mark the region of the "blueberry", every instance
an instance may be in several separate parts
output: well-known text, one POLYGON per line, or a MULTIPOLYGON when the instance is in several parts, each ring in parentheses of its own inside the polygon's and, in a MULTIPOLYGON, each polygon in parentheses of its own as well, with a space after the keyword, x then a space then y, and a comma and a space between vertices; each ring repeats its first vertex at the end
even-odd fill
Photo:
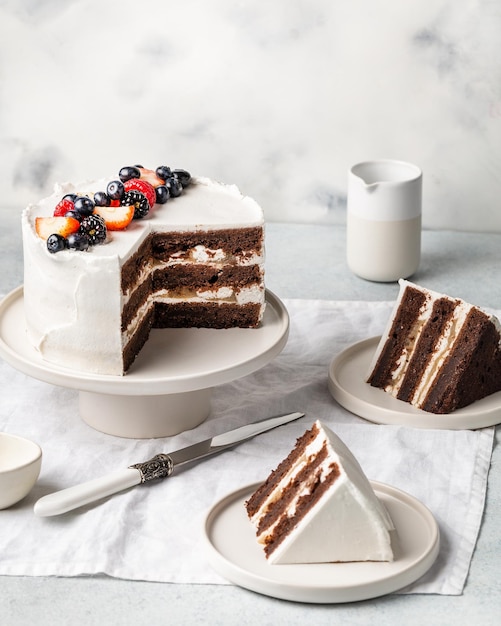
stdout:
POLYGON ((170 177, 166 182, 166 185, 169 191, 171 197, 177 197, 181 195, 183 189, 182 185, 178 179, 174 177, 170 177))
POLYGON ((164 165, 157 167, 157 168, 155 172, 158 177, 165 181, 172 176, 172 172, 170 167, 164 165))
POLYGON ((99 191, 94 194, 94 202, 96 206, 101 206, 105 207, 110 205, 110 199, 106 192, 102 191, 99 191))
POLYGON ((84 217, 84 215, 76 211, 72 210, 69 211, 64 214, 64 217, 70 217, 76 219, 81 222, 84 217))
POLYGON ((172 171, 174 176, 180 182, 183 187, 183 188, 189 185, 191 181, 191 176, 189 172, 185 170, 181 169, 176 169, 172 171))
POLYGON ((140 178, 141 173, 137 166, 125 166, 120 169, 119 173, 119 177, 122 182, 132 179, 136 178, 140 178))
POLYGON ((63 196, 63 200, 67 199, 73 202, 78 198, 78 195, 74 193, 68 193, 63 196))
POLYGON ((156 203, 161 204, 162 204, 166 203, 170 196, 170 192, 166 185, 161 185, 155 188, 156 202, 156 203))
POLYGON ((68 243, 66 238, 58 234, 55 233, 50 235, 47 239, 47 248, 50 253, 56 253, 63 250, 67 247, 68 243))
POLYGON ((70 234, 67 239, 67 244, 69 248, 79 251, 84 251, 88 249, 90 244, 88 236, 84 233, 80 232, 76 232, 70 234))
POLYGON ((124 186, 121 180, 115 180, 108 183, 106 191, 107 195, 112 199, 121 199, 124 193, 124 186))
POLYGON ((93 201, 89 197, 85 196, 81 196, 76 198, 74 202, 74 208, 75 212, 79 213, 84 217, 92 214, 95 206, 93 201))

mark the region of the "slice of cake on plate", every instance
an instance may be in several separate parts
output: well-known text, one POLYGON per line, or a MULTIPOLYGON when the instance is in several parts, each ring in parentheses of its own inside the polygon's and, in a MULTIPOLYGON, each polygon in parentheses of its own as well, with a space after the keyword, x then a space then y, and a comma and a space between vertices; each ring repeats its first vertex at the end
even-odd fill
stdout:
POLYGON ((501 390, 501 325, 496 317, 465 301, 432 291, 401 279, 399 294, 370 366, 368 379, 369 383, 418 408, 435 414, 447 414, 501 390))
POLYGON ((267 560, 273 564, 367 561, 393 561, 391 542, 392 521, 386 509, 377 496, 355 457, 342 441, 328 428, 317 420, 297 441, 295 447, 245 503, 248 516, 256 528, 257 541, 262 544, 267 560))
POLYGON ((217 329, 259 327, 265 308, 264 266, 264 216, 260 206, 233 186, 217 183, 206 178, 191 177, 188 172, 163 166, 151 171, 141 166, 128 166, 121 169, 118 176, 77 184, 58 185, 53 195, 25 209, 22 220, 24 257, 24 299, 28 338, 46 361, 86 373, 121 375, 127 371, 147 340, 151 328, 198 327, 217 329))

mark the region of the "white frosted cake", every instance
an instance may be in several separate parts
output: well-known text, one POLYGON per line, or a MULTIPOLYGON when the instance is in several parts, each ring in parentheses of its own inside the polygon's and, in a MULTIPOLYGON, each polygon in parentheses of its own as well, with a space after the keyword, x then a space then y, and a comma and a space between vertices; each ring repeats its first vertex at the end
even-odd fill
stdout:
POLYGON ((316 421, 310 430, 297 440, 295 447, 248 500, 245 505, 250 521, 255 525, 258 543, 262 544, 267 560, 273 564, 367 561, 393 561, 391 534, 393 523, 385 507, 378 498, 358 462, 343 442, 327 427, 316 421))
MULTIPOLYGON (((141 168, 132 179, 113 177, 76 185, 71 184, 57 185, 53 195, 25 209, 22 218, 24 257, 24 298, 28 338, 46 361, 79 371, 101 374, 121 375, 127 371, 148 338, 150 329, 167 327, 256 328, 261 322, 265 304, 264 273, 264 213, 255 201, 242 195, 236 187, 220 184, 205 178, 192 178, 183 169, 175 181, 172 172, 170 198, 168 181, 160 179, 153 170, 141 168), (82 197, 93 201, 91 222, 73 209, 83 207, 82 197), (74 204, 61 209, 63 195, 74 204), (130 191, 117 190, 122 180, 130 191)), ((137 170, 138 165, 122 170, 137 170)))

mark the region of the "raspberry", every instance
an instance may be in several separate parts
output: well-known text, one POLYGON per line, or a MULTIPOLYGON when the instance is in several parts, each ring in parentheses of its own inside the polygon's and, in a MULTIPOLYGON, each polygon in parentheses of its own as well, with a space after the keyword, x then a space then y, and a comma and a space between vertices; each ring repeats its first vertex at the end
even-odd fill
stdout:
POLYGON ((65 216, 67 212, 74 210, 74 202, 64 197, 56 206, 52 216, 61 217, 65 216))
POLYGON ((124 182, 124 187, 125 191, 137 191, 143 194, 147 199, 151 209, 156 201, 155 187, 147 181, 138 178, 134 178, 124 182))

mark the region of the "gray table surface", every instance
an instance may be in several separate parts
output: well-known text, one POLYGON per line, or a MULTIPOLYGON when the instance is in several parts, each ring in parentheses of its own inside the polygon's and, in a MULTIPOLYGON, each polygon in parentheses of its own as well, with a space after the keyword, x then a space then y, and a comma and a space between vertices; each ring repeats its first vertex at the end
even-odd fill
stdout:
MULTIPOLYGON (((117 624, 122 626, 144 624, 303 624, 308 620, 315 624, 468 624, 497 625, 501 613, 501 588, 498 577, 501 563, 501 479, 499 433, 497 429, 484 517, 464 593, 460 596, 416 595, 392 595, 358 603, 338 605, 313 605, 288 602, 263 596, 234 586, 165 584, 129 581, 96 576, 72 578, 44 577, 0 577, 0 623, 6 625, 117 624)), ((281 298, 341 300, 393 300, 397 292, 397 284, 379 284, 361 280, 350 273, 345 262, 345 231, 343 226, 333 226, 271 223, 267 225, 267 286, 281 298)), ((423 234, 422 263, 413 280, 427 287, 458 296, 481 306, 501 309, 501 235, 426 230, 423 234)), ((10 210, 0 210, 2 225, 0 232, 0 296, 22 283, 22 253, 18 214, 10 210)))

